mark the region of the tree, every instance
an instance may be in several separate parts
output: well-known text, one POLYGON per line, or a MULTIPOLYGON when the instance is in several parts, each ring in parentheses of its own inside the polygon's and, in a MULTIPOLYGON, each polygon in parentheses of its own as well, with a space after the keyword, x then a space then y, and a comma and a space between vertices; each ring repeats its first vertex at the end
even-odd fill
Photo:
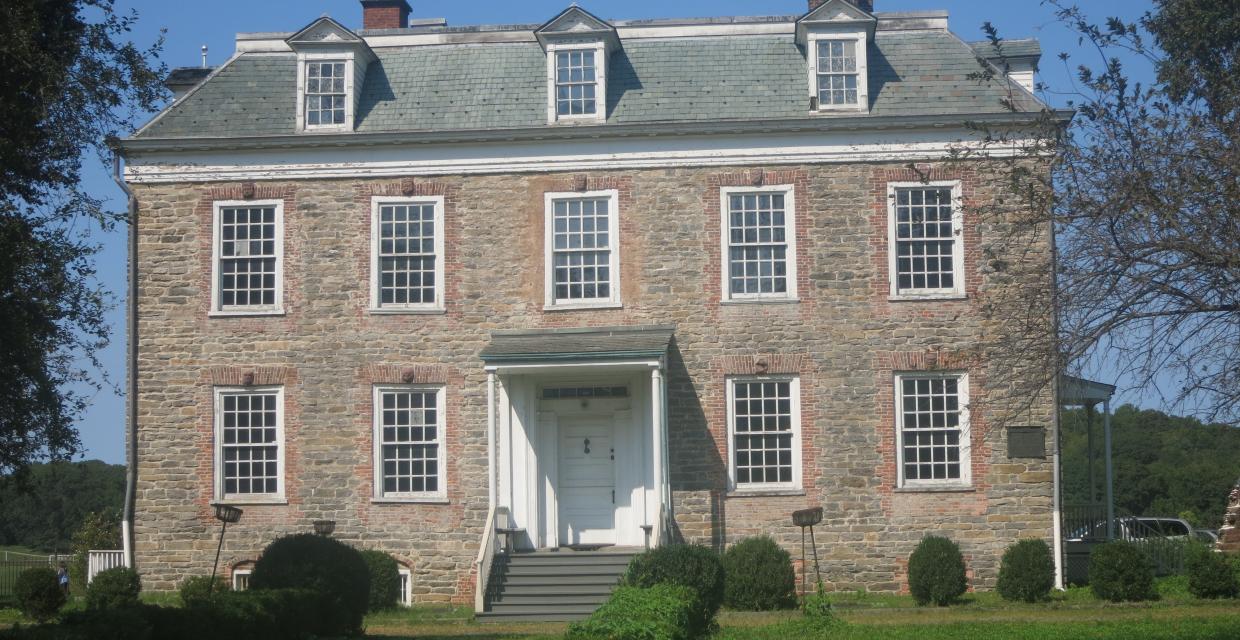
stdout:
POLYGON ((47 552, 65 552, 75 531, 79 529, 87 515, 95 512, 116 514, 121 512, 125 482, 124 466, 107 464, 97 460, 76 462, 55 462, 44 464, 32 464, 24 478, 0 477, 0 545, 16 545, 47 552))
MULTIPOLYGON (((1114 17, 1098 27, 1079 8, 1054 0, 1045 0, 1097 58, 1076 66, 1077 87, 1067 92, 1041 91, 1051 99, 1066 99, 1077 115, 1068 125, 1050 111, 1034 126, 1008 129, 984 128, 992 146, 1021 145, 1024 154, 1054 157, 1049 172, 1030 171, 1026 162, 1008 160, 1009 199, 1029 205, 1032 224, 1053 224, 1057 240, 1058 263, 1055 305, 1058 310, 1058 341, 1035 353, 1052 356, 1067 367, 1104 363, 1114 367, 1135 386, 1158 394, 1167 405, 1183 407, 1208 420, 1235 423, 1240 417, 1240 149, 1240 8, 1235 0, 1155 0, 1155 10, 1130 23, 1114 17), (1121 57, 1150 64, 1158 75, 1151 83, 1135 82, 1121 57)), ((1006 348, 1013 356, 1031 352, 1028 344, 1013 340, 1006 348)), ((1008 307, 1002 320, 1019 323, 1021 310, 1008 307)), ((1059 367, 1047 367, 1040 384, 1049 385, 1059 367)), ((988 25, 993 44, 1001 50, 1002 42, 988 25)))
POLYGON ((89 400, 68 386, 83 383, 99 388, 103 381, 95 354, 107 343, 108 331, 103 315, 109 297, 94 278, 92 258, 96 248, 88 231, 92 226, 108 228, 124 217, 108 211, 104 202, 79 187, 84 157, 104 155, 111 140, 131 129, 137 117, 155 108, 163 96, 163 66, 155 64, 163 39, 143 50, 127 40, 137 14, 118 15, 111 0, 8 0, 0 17, 0 57, 6 61, 5 79, 0 89, 0 185, 0 299, 0 433, 0 474, 25 468, 32 460, 69 458, 80 446, 73 423, 89 400))

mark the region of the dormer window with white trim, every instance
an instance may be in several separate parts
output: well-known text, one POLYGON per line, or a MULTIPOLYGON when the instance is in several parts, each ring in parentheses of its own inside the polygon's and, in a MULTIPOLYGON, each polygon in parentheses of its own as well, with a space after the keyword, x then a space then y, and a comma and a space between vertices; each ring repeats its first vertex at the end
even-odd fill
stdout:
POLYGON ((870 13, 845 0, 829 0, 797 21, 796 38, 804 48, 807 60, 810 112, 817 113, 869 111, 867 50, 878 20, 870 13))
POLYGON ((547 54, 547 111, 549 124, 600 122, 607 118, 607 72, 609 51, 619 46, 614 26, 573 5, 534 32, 547 54))
POLYGON ((348 97, 346 73, 348 62, 341 60, 309 61, 304 63, 305 73, 304 106, 305 125, 307 129, 323 126, 340 126, 346 124, 346 101, 348 97))
POLYGON ((363 39, 330 18, 323 16, 285 41, 297 56, 297 130, 301 132, 346 132, 355 130, 360 91, 368 65, 375 57, 363 39))

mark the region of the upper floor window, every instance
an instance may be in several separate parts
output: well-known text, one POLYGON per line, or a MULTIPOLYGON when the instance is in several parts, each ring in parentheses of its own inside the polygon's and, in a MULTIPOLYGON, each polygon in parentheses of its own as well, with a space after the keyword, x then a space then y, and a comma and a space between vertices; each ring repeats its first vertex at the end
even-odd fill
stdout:
POLYGON ((595 192, 546 194, 546 303, 549 308, 613 306, 619 305, 619 249, 617 217, 617 190, 595 192))
POLYGON ((963 294, 963 250, 961 245, 962 225, 961 216, 957 206, 960 188, 959 183, 943 183, 889 184, 889 198, 891 273, 892 296, 957 296, 963 294))
POLYGON ((970 452, 967 406, 968 399, 967 376, 960 374, 899 374, 895 377, 897 426, 900 486, 969 485, 971 481, 970 452))
POLYGON ((723 222, 724 282, 724 298, 733 300, 754 299, 796 299, 795 234, 793 192, 791 185, 759 188, 722 188, 721 193, 723 222))
POLYGON ((442 196, 421 198, 399 198, 377 197, 372 200, 372 255, 371 266, 372 310, 379 311, 443 310, 444 271, 443 266, 443 216, 444 200, 442 196))
POLYGON ((858 105, 858 75, 857 40, 822 39, 817 41, 817 84, 819 107, 858 105))
POLYGON ((549 121, 553 123, 567 121, 596 121, 604 119, 606 108, 606 49, 603 43, 579 45, 553 45, 548 48, 549 82, 549 121))
POLYGON ((280 500, 284 495, 283 469, 284 455, 283 393, 281 387, 246 387, 242 388, 216 388, 215 393, 215 431, 214 446, 216 498, 220 500, 249 501, 263 501, 280 500))
POLYGON ((346 63, 342 61, 307 61, 305 65, 306 76, 305 81, 305 122, 307 129, 324 125, 333 126, 346 124, 346 63))
POLYGON ((759 378, 732 378, 728 380, 728 421, 730 457, 729 466, 733 486, 736 490, 782 488, 790 489, 801 488, 801 458, 799 396, 799 379, 795 377, 763 377, 759 378))
POLYGON ((375 460, 375 498, 438 499, 446 495, 444 431, 444 387, 412 386, 375 386, 374 454, 375 460))
POLYGON ((280 313, 282 308, 283 206, 281 202, 246 202, 216 202, 214 208, 214 219, 212 313, 218 315, 280 313))

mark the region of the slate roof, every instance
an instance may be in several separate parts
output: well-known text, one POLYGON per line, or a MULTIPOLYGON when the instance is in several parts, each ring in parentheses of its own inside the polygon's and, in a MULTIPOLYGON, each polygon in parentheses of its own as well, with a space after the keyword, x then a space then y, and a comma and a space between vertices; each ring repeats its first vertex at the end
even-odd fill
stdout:
POLYGON ((674 325, 639 325, 622 327, 606 327, 579 329, 554 329, 499 331, 493 333, 491 342, 481 351, 480 358, 487 362, 502 362, 563 361, 616 358, 661 357, 667 352, 674 332, 674 325))
MULTIPOLYGON (((806 55, 789 35, 740 35, 724 37, 681 39, 629 39, 609 57, 607 124, 627 124, 823 117, 809 115, 806 55)), ((377 48, 361 91, 356 132, 479 130, 555 126, 546 124, 546 55, 536 42, 377 48)), ((871 116, 979 114, 1006 112, 1003 101, 1014 94, 1019 110, 1036 111, 1042 107, 1031 94, 1002 79, 983 80, 971 77, 980 70, 974 48, 944 29, 877 31, 869 49, 871 116)), ((294 54, 245 53, 234 60, 135 137, 139 139, 221 137, 289 135, 296 134, 296 59, 294 54)))
POLYGON ((1011 40, 1002 40, 997 48, 991 41, 978 41, 969 43, 979 54, 988 57, 997 57, 1001 51, 1003 56, 1010 58, 1025 57, 1036 57, 1041 55, 1042 51, 1039 42, 1035 39, 1015 39, 1011 40))

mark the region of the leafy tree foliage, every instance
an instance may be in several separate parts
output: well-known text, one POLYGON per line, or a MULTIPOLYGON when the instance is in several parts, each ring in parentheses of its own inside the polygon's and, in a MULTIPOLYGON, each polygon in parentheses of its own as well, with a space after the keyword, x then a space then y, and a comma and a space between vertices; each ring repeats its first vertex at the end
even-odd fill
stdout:
POLYGON ((72 590, 80 593, 86 586, 86 576, 88 568, 88 551, 93 550, 115 550, 121 547, 121 532, 118 515, 114 513, 93 513, 87 515, 79 529, 74 533, 72 545, 73 556, 69 568, 72 590))
POLYGON ((93 460, 73 463, 59 462, 31 465, 24 476, 0 478, 0 545, 15 545, 48 552, 65 552, 69 547, 72 537, 91 513, 120 513, 124 489, 124 467, 93 460))
MULTIPOLYGON (((1140 410, 1128 404, 1115 410, 1112 420, 1114 491, 1117 512, 1123 514, 1174 517, 1185 513, 1194 525, 1209 528, 1221 526, 1229 492, 1236 480, 1240 450, 1240 430, 1221 424, 1204 424, 1195 418, 1171 416, 1156 410, 1140 410)), ((1064 498, 1066 502, 1090 502, 1085 410, 1074 410, 1062 412, 1062 461, 1064 498)), ((1095 471, 1095 500, 1102 500, 1104 488, 1102 416, 1093 416, 1095 471)))
POLYGON ((161 83, 164 67, 154 64, 163 40, 144 50, 128 40, 137 14, 118 14, 112 0, 6 0, 0 15, 0 59, 6 60, 4 81, 0 85, 0 209, 0 323, 0 457, 0 475, 23 469, 33 460, 69 458, 80 446, 73 424, 88 400, 67 388, 77 382, 100 386, 96 353, 107 343, 107 327, 103 317, 108 298, 95 279, 91 260, 96 248, 88 236, 91 227, 109 227, 121 218, 107 210, 104 202, 79 188, 83 158, 104 153, 110 140, 131 129, 138 115, 156 108, 164 93, 161 83))

